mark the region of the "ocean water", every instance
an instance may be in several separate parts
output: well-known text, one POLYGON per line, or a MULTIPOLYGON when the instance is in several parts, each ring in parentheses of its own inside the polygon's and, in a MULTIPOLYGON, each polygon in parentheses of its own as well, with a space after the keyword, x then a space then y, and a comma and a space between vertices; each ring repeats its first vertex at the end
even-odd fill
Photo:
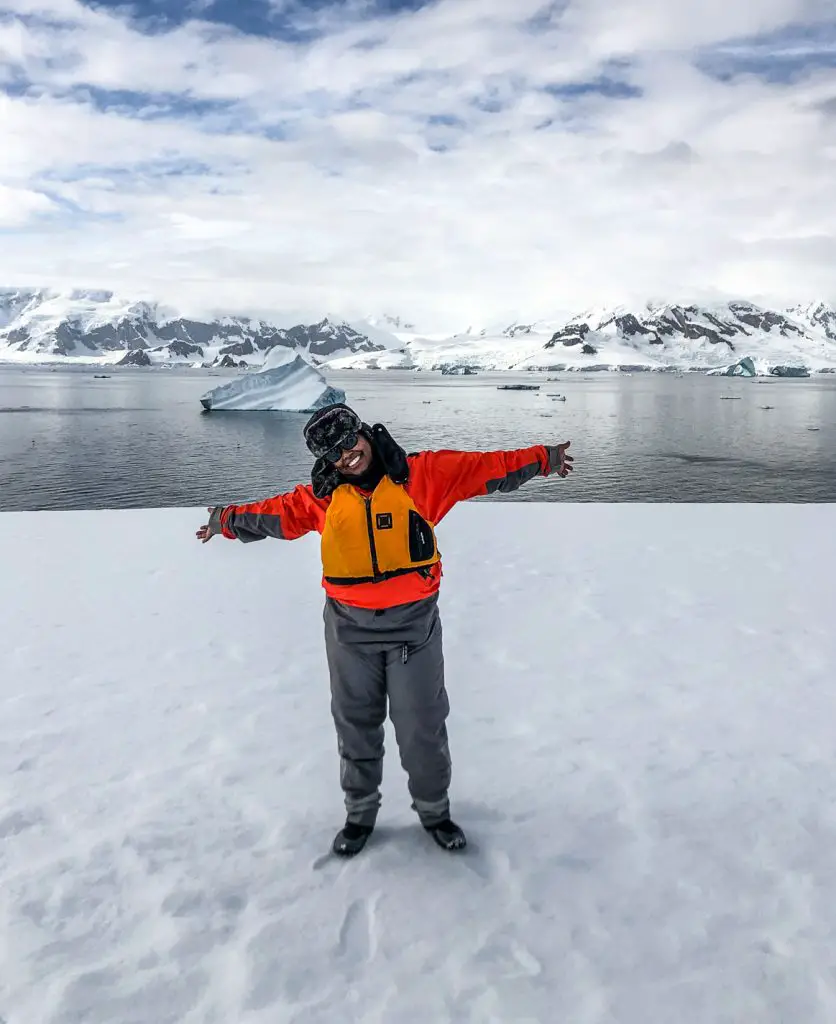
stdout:
MULTIPOLYGON (((535 480, 514 495, 485 500, 659 502, 836 502, 836 379, 823 376, 800 380, 752 380, 647 374, 480 375, 460 378, 425 372, 345 372, 327 375, 368 422, 384 422, 407 451, 444 448, 486 450, 571 440, 576 469, 570 479, 535 480), (520 382, 540 385, 539 392, 500 391, 497 385, 520 382)), ((0 367, 0 510, 160 507, 239 502, 273 495, 309 480, 311 461, 300 434, 305 415, 280 413, 204 413, 198 397, 233 374, 191 370, 0 367)))

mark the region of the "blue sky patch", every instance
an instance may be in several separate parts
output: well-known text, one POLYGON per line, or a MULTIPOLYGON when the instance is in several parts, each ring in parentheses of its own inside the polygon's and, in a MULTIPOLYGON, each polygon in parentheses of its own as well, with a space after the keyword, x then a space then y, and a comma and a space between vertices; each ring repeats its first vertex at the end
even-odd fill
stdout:
POLYGON ((35 15, 13 11, 0 7, 0 25, 18 23, 28 27, 70 28, 73 24, 72 19, 63 19, 42 15, 35 15))
POLYGON ((608 98, 617 99, 636 98, 642 95, 641 89, 626 82, 605 76, 601 76, 593 80, 562 83, 553 83, 543 87, 544 91, 557 97, 571 99, 591 95, 598 95, 608 98))
POLYGON ((502 111, 507 105, 499 95, 493 94, 486 94, 476 97, 473 101, 473 106, 486 113, 497 113, 502 111))
POLYGON ((178 93, 147 93, 125 89, 111 90, 92 86, 80 85, 74 87, 65 94, 77 101, 86 101, 102 112, 115 112, 145 120, 153 120, 177 118, 205 118, 211 115, 218 115, 227 130, 230 126, 233 112, 238 109, 238 104, 234 101, 197 99, 178 93))
POLYGON ((836 68, 836 21, 815 25, 793 25, 776 32, 757 36, 734 39, 702 51, 696 61, 697 66, 707 74, 725 82, 741 76, 753 75, 775 83, 788 83, 822 68, 836 68))
POLYGON ((32 94, 40 94, 41 90, 34 88, 32 83, 22 72, 17 69, 11 68, 3 68, 0 72, 0 95, 5 94, 12 97, 23 97, 32 94))
POLYGON ((436 126, 459 127, 464 127, 464 123, 461 118, 450 114, 434 114, 427 117, 427 124, 436 126))
MULTIPOLYGON (((131 164, 86 163, 77 165, 70 171, 52 171, 41 176, 42 183, 82 181, 89 178, 104 179, 117 186, 123 187, 129 184, 138 185, 145 179, 158 179, 168 177, 202 177, 216 175, 219 171, 198 160, 173 155, 131 164)), ((38 187, 48 195, 47 188, 43 184, 38 187)))
POLYGON ((537 11, 522 23, 523 30, 535 34, 553 30, 557 27, 561 16, 569 5, 569 0, 549 0, 537 11))
POLYGON ((272 38, 293 43, 304 43, 323 37, 333 27, 367 18, 396 15, 405 12, 413 12, 430 5, 434 0, 350 0, 297 0, 275 5, 266 0, 136 0, 126 3, 115 0, 79 0, 88 7, 114 12, 131 19, 139 29, 147 33, 165 32, 191 21, 199 20, 251 35, 272 38))
POLYGON ((55 204, 56 209, 39 215, 41 219, 53 219, 57 217, 79 219, 83 218, 87 222, 120 222, 124 220, 123 214, 113 212, 96 212, 86 209, 76 202, 45 188, 39 190, 55 204))

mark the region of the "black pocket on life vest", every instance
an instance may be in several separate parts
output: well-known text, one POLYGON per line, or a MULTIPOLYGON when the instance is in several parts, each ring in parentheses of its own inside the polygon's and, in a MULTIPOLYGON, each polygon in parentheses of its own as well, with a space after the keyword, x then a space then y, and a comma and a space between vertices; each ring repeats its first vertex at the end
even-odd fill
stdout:
POLYGON ((414 510, 409 510, 409 547, 410 559, 414 562, 421 562, 431 558, 436 554, 433 533, 428 523, 414 510))

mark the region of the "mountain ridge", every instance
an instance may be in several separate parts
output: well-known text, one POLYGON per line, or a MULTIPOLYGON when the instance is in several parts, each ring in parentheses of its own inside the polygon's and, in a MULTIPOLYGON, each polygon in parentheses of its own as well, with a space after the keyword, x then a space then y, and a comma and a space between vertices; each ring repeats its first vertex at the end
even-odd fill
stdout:
POLYGON ((119 354, 126 365, 149 365, 175 363, 235 366, 260 364, 270 349, 279 346, 297 350, 315 365, 337 354, 375 351, 381 347, 345 322, 324 318, 316 323, 282 328, 265 320, 238 316, 224 316, 208 320, 184 317, 153 302, 122 299, 109 292, 81 292, 61 293, 38 289, 28 290, 0 289, 0 358, 11 355, 16 362, 27 362, 26 354, 36 357, 98 358, 112 363, 111 354, 119 354))
POLYGON ((751 359, 759 373, 770 373, 775 368, 795 367, 812 371, 836 369, 836 312, 823 301, 772 310, 741 298, 725 302, 697 305, 647 303, 643 305, 600 307, 567 318, 522 321, 482 328, 468 327, 466 331, 447 337, 400 333, 401 347, 386 352, 340 358, 332 364, 335 368, 439 369, 463 365, 475 370, 536 370, 551 371, 621 369, 626 370, 715 370, 737 364, 744 357, 751 359))
POLYGON ((56 292, 45 289, 0 289, 0 362, 87 361, 149 366, 179 364, 195 366, 258 367, 276 345, 295 350, 314 365, 327 365, 335 369, 438 369, 464 365, 475 370, 716 369, 749 357, 761 373, 779 365, 804 367, 812 371, 836 368, 836 310, 819 300, 773 309, 743 299, 688 305, 661 302, 593 308, 567 318, 521 320, 448 334, 422 334, 413 321, 389 313, 351 322, 331 314, 316 322, 280 327, 263 318, 225 315, 203 320, 185 316, 151 301, 119 297, 108 291, 83 290, 56 292))

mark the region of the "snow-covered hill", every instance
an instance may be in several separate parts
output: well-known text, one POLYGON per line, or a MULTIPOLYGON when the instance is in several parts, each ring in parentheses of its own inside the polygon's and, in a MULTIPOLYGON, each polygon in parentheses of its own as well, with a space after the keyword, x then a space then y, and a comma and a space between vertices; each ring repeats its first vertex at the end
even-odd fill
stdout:
POLYGON ((180 363, 192 365, 261 366, 269 349, 277 345, 293 349, 314 365, 326 363, 334 369, 436 369, 459 367, 487 370, 718 369, 750 357, 759 373, 768 373, 777 367, 802 367, 812 371, 836 368, 836 311, 822 301, 774 311, 743 300, 709 305, 649 305, 592 309, 581 315, 470 328, 460 333, 424 333, 413 322, 388 314, 349 323, 333 314, 316 323, 285 327, 263 320, 231 315, 204 321, 186 318, 150 302, 121 299, 108 292, 0 291, 0 361, 26 362, 64 360, 150 365, 180 363))
POLYGON ((206 322, 182 317, 151 302, 125 300, 107 292, 82 291, 58 293, 41 290, 0 290, 0 361, 33 362, 61 359, 81 361, 124 362, 129 365, 171 364, 261 365, 268 350, 277 345, 293 349, 315 364, 342 354, 374 352, 382 346, 346 323, 324 319, 319 323, 283 328, 262 320, 228 316, 206 322))
POLYGON ((334 361, 333 368, 405 368, 436 369, 457 364, 483 370, 710 369, 731 365, 748 355, 760 374, 779 366, 805 367, 812 371, 836 367, 836 312, 822 302, 786 310, 770 310, 742 300, 708 306, 685 306, 654 304, 634 309, 623 307, 594 309, 568 320, 543 320, 468 331, 444 338, 399 332, 400 346, 383 352, 347 356, 334 361))

